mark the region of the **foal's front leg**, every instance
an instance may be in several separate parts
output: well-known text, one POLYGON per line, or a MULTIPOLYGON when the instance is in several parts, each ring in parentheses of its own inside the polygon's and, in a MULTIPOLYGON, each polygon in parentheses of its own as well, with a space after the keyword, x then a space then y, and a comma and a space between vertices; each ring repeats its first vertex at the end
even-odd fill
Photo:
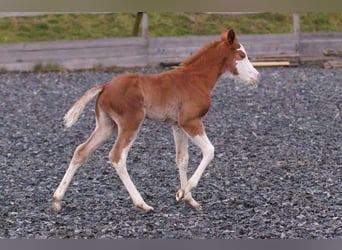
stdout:
POLYGON ((201 119, 196 119, 198 120, 193 120, 188 123, 183 124, 183 129, 188 133, 192 140, 194 144, 200 148, 203 156, 201 162, 192 176, 188 181, 184 188, 183 187, 177 192, 176 197, 177 200, 183 200, 191 190, 196 187, 206 167, 210 163, 214 156, 214 148, 207 137, 201 119))
MULTIPOLYGON (((188 152, 188 138, 186 134, 183 130, 183 129, 176 125, 172 126, 174 138, 176 151, 176 163, 179 170, 181 189, 184 189, 187 183, 187 179, 188 161, 189 157, 188 152)), ((195 200, 193 198, 190 192, 182 199, 190 205, 196 208, 200 207, 200 203, 199 203, 195 200)))

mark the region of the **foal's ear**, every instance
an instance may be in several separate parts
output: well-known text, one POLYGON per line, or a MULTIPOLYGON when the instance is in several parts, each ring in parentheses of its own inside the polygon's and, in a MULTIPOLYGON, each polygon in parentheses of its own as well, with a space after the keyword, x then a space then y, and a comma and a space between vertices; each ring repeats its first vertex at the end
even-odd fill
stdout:
POLYGON ((234 29, 233 31, 232 29, 228 31, 227 38, 228 43, 231 45, 234 43, 235 38, 235 34, 234 29))
POLYGON ((234 43, 235 37, 235 32, 231 29, 232 30, 227 30, 222 33, 221 35, 221 39, 227 43, 228 45, 232 45, 234 43))

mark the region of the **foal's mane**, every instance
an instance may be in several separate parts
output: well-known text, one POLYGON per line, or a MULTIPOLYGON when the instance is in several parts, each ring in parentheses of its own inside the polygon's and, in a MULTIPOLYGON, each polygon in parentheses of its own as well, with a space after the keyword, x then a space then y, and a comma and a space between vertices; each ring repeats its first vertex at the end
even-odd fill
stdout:
POLYGON ((217 41, 212 41, 207 44, 192 55, 180 63, 180 66, 187 66, 193 63, 203 56, 207 51, 217 46, 220 42, 220 40, 215 40, 217 41))

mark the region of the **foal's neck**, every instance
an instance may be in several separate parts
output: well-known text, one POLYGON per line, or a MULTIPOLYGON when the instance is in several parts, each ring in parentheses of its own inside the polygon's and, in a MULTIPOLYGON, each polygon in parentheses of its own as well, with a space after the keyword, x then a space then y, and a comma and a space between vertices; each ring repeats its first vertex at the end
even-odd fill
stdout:
POLYGON ((184 71, 188 73, 193 74, 201 78, 201 83, 205 85, 209 92, 212 90, 220 76, 225 72, 225 62, 227 57, 222 49, 223 47, 218 40, 214 42, 212 42, 200 50, 191 57, 184 61, 181 65, 184 71))

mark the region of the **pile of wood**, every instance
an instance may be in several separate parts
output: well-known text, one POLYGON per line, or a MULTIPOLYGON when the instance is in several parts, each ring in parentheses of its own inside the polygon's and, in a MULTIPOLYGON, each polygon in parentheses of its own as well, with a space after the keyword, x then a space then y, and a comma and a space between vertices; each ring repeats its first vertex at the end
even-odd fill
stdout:
POLYGON ((326 69, 332 69, 330 68, 338 69, 342 69, 342 51, 338 50, 327 50, 322 52, 322 56, 308 56, 297 54, 274 55, 274 56, 267 55, 265 56, 256 56, 251 59, 252 65, 256 67, 268 67, 289 66, 297 66, 301 64, 317 64, 322 65, 326 69))
POLYGON ((250 58, 251 62, 254 67, 269 67, 288 66, 298 66, 299 64, 299 58, 300 58, 299 54, 286 54, 282 55, 271 55, 255 56, 252 58, 250 58))
POLYGON ((323 52, 324 56, 328 58, 327 60, 323 65, 325 69, 336 68, 342 69, 342 51, 328 50, 327 50, 323 52))

